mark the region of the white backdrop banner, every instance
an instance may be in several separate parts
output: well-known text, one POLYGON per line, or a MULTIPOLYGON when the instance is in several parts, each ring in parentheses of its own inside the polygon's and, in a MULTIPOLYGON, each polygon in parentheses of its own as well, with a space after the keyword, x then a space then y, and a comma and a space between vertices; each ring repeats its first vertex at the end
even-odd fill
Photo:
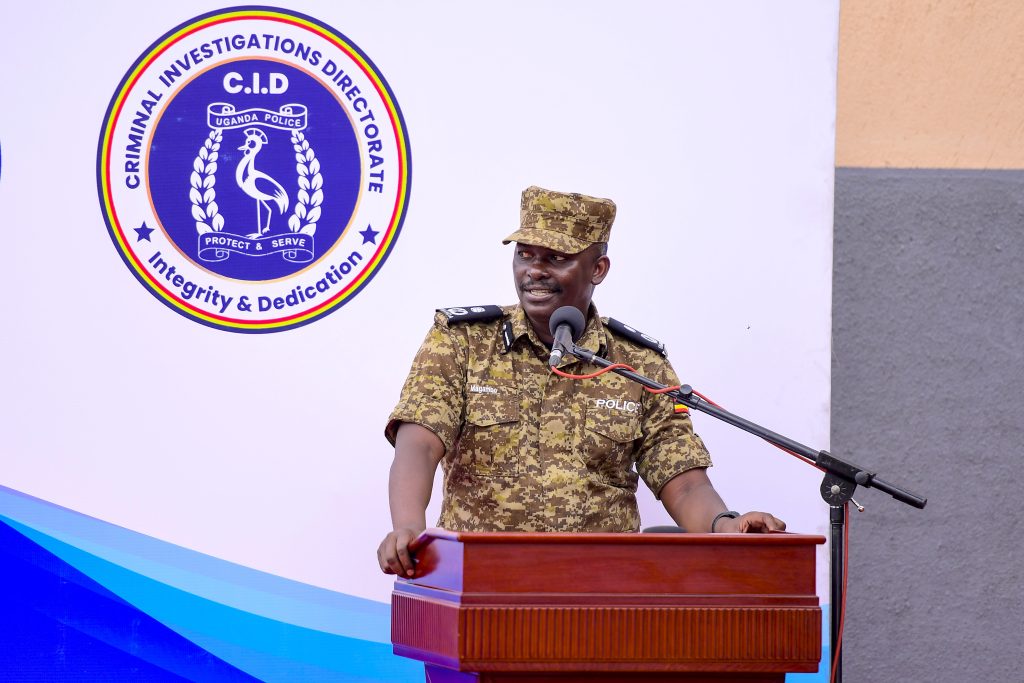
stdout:
MULTIPOLYGON (((416 3, 288 2, 276 8, 237 8, 196 0, 168 4, 43 2, 6 6, 0 34, 0 193, 7 258, 0 274, 4 358, 0 485, 175 545, 280 577, 374 601, 388 601, 392 582, 376 567, 375 548, 390 526, 386 485, 392 452, 382 432, 416 349, 437 307, 512 303, 511 250, 499 241, 517 227, 520 191, 530 185, 612 198, 619 209, 610 244, 611 273, 594 295, 598 309, 664 341, 679 376, 728 409, 814 447, 828 448, 832 210, 838 1, 416 3)), ((818 494, 820 473, 748 435, 699 414, 693 418, 715 461, 711 476, 730 508, 771 510, 797 532, 826 533, 827 511, 818 494)), ((640 496, 644 526, 671 522, 647 491, 640 496)), ((819 593, 827 594, 827 553, 819 555, 819 593)), ((437 518, 437 486, 427 519, 437 518)))

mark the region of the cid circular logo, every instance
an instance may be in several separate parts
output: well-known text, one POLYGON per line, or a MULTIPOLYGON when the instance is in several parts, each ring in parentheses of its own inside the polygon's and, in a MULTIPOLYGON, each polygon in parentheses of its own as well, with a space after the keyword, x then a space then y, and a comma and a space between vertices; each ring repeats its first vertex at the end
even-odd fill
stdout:
POLYGON ((385 261, 400 231, 410 194, 410 153, 406 127, 393 93, 374 63, 344 35, 308 16, 273 8, 236 8, 217 11, 183 23, 155 42, 129 70, 114 94, 104 120, 98 151, 98 185, 102 209, 112 239, 127 267, 154 296, 177 312, 204 325, 237 332, 275 332, 307 324, 339 308, 367 284, 385 261))

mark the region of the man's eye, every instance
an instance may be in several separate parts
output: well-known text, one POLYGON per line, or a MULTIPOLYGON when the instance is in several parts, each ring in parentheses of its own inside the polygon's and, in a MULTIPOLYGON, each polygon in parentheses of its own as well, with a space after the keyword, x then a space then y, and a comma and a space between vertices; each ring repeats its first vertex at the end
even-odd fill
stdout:
POLYGON ((555 262, 562 262, 566 260, 566 257, 563 255, 552 255, 551 260, 555 262))

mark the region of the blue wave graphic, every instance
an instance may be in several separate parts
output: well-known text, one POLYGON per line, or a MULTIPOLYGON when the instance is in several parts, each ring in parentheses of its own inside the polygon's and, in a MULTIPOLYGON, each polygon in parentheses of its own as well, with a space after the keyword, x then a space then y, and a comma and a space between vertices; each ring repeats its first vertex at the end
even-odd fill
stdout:
POLYGON ((294 582, 169 544, 0 486, 0 551, 4 559, 0 601, 6 608, 0 618, 0 632, 6 636, 18 633, 19 658, 3 662, 5 677, 15 673, 13 680, 109 680, 118 675, 133 680, 186 680, 347 681, 369 683, 423 680, 422 665, 391 654, 389 605, 294 582))
POLYGON ((3 679, 24 681, 65 680, 115 680, 118 676, 128 680, 161 681, 201 680, 250 681, 252 677, 214 656, 134 607, 38 545, 7 524, 0 523, 0 558, 3 582, 0 591, 0 640, 4 643, 2 663, 3 679))

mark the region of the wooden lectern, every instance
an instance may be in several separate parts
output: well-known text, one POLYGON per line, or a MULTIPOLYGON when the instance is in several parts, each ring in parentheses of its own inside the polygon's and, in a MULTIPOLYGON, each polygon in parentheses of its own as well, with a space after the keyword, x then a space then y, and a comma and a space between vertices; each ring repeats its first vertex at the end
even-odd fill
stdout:
POLYGON ((793 534, 586 534, 564 533, 460 533, 429 529, 416 540, 417 575, 412 579, 397 579, 392 599, 392 640, 396 654, 424 661, 427 683, 567 683, 636 681, 730 683, 783 683, 786 672, 816 672, 821 655, 821 612, 815 588, 815 550, 825 537, 793 534))

